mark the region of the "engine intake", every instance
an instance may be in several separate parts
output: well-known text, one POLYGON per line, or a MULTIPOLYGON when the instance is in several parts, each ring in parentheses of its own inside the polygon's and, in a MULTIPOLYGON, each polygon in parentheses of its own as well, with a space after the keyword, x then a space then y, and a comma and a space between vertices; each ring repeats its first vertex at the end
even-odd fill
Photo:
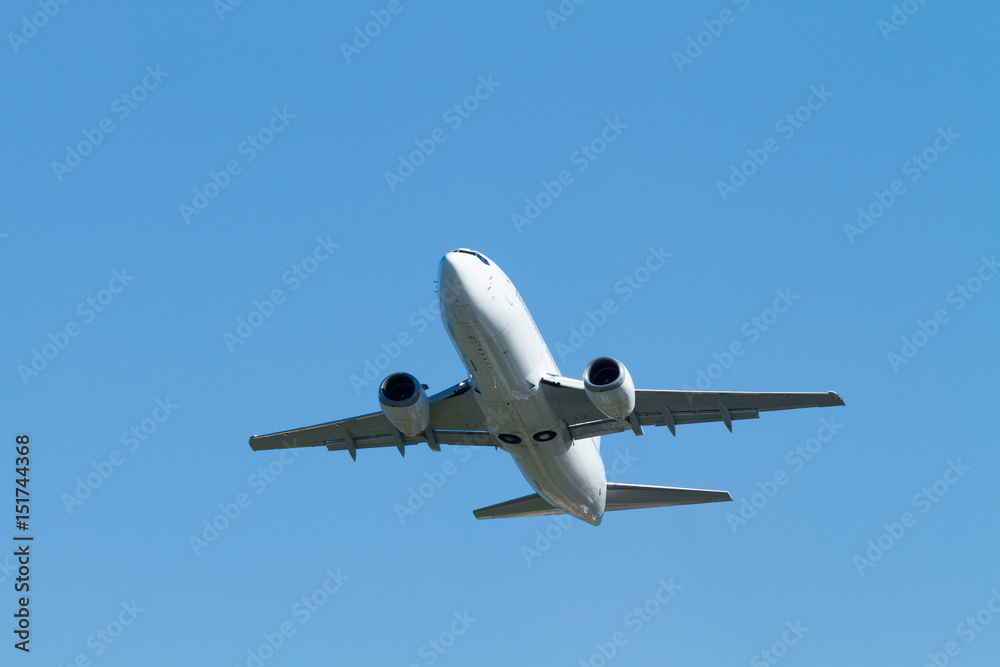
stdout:
POLYGON ((378 398, 383 412, 391 423, 400 431, 409 436, 416 436, 426 429, 430 421, 430 409, 428 400, 422 386, 415 377, 407 373, 394 373, 386 377, 379 386, 378 398))
POLYGON ((622 363, 611 357, 599 357, 591 362, 585 369, 583 378, 585 390, 592 403, 609 418, 621 421, 627 419, 635 407, 635 388, 630 374, 622 363))

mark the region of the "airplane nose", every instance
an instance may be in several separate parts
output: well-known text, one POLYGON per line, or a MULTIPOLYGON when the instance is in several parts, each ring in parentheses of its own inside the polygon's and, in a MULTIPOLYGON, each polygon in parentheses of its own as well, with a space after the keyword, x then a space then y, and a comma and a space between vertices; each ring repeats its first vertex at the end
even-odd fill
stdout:
POLYGON ((460 284, 458 278, 459 274, 457 265, 458 259, 455 252, 451 252, 444 255, 439 265, 438 288, 442 303, 454 304, 458 303, 457 295, 452 286, 460 284))
POLYGON ((439 266, 438 287, 442 304, 457 305, 468 303, 469 299, 465 289, 471 269, 468 256, 458 251, 452 251, 443 256, 439 266))
POLYGON ((448 279, 454 279, 457 275, 455 252, 451 252, 444 255, 441 260, 439 266, 439 279, 443 280, 448 279))

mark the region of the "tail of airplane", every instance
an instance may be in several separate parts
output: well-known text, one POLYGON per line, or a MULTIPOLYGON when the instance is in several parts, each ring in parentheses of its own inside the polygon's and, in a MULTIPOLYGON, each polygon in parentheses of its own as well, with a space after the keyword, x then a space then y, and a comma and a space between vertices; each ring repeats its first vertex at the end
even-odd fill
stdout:
MULTIPOLYGON (((605 512, 623 510, 731 501, 730 493, 722 491, 613 483, 608 483, 605 512)), ((561 509, 553 505, 537 494, 532 494, 523 497, 475 510, 473 515, 478 519, 538 516, 566 513, 561 509)))

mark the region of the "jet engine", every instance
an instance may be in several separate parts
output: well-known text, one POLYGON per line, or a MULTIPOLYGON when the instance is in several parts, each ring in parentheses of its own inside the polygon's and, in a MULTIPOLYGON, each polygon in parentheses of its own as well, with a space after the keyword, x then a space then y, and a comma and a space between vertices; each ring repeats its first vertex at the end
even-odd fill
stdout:
POLYGON ((635 408, 635 389, 631 376, 623 364, 616 359, 609 357, 601 357, 594 360, 586 367, 583 377, 585 390, 589 399, 601 412, 610 418, 621 421, 627 419, 635 408))
POLYGON ((415 377, 407 373, 394 373, 387 376, 379 387, 378 398, 383 412, 391 423, 400 431, 409 436, 416 436, 426 429, 430 420, 430 409, 428 400, 422 386, 415 377))

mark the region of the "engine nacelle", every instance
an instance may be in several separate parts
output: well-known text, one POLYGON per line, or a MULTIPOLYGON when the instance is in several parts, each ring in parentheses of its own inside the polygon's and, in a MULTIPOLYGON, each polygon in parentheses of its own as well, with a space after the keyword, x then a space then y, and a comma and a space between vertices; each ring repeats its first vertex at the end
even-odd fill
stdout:
POLYGON ((621 421, 627 419, 635 407, 635 388, 630 374, 621 362, 611 357, 601 357, 592 361, 585 369, 583 378, 586 393, 594 405, 609 418, 621 421))
POLYGON ((430 421, 430 411, 428 399, 421 384, 409 373, 395 373, 387 376, 380 384, 378 398, 383 412, 391 423, 400 431, 409 436, 416 436, 426 429, 430 421))

